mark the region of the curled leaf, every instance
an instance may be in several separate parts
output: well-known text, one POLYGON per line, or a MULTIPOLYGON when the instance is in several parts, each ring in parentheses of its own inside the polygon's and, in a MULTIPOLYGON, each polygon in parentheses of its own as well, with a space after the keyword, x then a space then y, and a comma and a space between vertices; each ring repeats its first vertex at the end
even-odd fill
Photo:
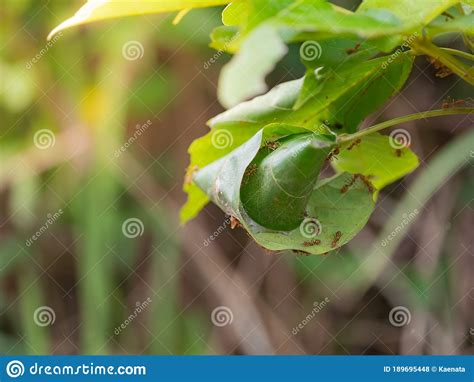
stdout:
MULTIPOLYGON (((265 143, 269 139, 277 137, 284 132, 280 129, 290 131, 289 126, 273 125, 261 130, 245 143, 227 155, 198 171, 194 178, 195 183, 206 193, 209 198, 228 214, 239 220, 243 228, 247 230, 257 243, 270 250, 291 250, 300 251, 312 254, 321 254, 336 249, 349 241, 363 228, 374 208, 373 192, 364 181, 362 177, 355 177, 346 173, 318 182, 311 191, 306 203, 305 214, 295 229, 281 230, 276 230, 257 223, 248 213, 241 198, 241 188, 245 183, 245 174, 265 143), (351 185, 346 192, 340 192, 347 183, 351 185)), ((293 136, 285 134, 288 140, 301 138, 301 133, 293 136)), ((289 207, 286 214, 298 214, 289 207)))
POLYGON ((333 143, 326 140, 321 136, 310 134, 306 134, 283 142, 277 149, 265 147, 249 166, 244 177, 240 195, 244 207, 249 216, 256 222, 264 227, 276 230, 290 230, 295 228, 303 221, 307 204, 325 160, 331 148, 333 143))

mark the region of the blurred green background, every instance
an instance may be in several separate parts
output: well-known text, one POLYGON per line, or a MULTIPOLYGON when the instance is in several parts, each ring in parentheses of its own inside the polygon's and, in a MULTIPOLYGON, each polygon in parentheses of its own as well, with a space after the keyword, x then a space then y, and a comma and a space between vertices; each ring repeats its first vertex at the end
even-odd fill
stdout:
MULTIPOLYGON (((228 218, 214 206, 208 206, 196 220, 183 227, 178 220, 179 206, 185 201, 181 187, 188 160, 186 150, 190 143, 207 131, 205 121, 222 110, 216 99, 218 72, 229 58, 222 53, 209 65, 216 52, 207 47, 210 31, 220 23, 220 8, 192 11, 176 26, 171 25, 175 15, 136 17, 99 23, 63 32, 49 43, 45 39, 50 30, 78 10, 81 1, 4 0, 0 6, 0 80, 0 354, 472 354, 474 333, 473 157, 458 157, 459 147, 467 142, 462 137, 473 125, 473 115, 409 123, 413 148, 423 161, 417 172, 383 191, 369 225, 351 244, 326 256, 298 257, 291 253, 272 254, 261 249, 239 229, 231 230, 228 218)), ((369 120, 377 121, 422 110, 439 108, 448 96, 458 99, 472 96, 472 90, 453 76, 441 80, 435 77, 436 69, 421 57, 404 91, 369 120)), ((269 78, 270 85, 300 76, 305 72, 298 58, 298 49, 293 49, 269 78)), ((447 46, 462 48, 462 38, 450 35, 440 42, 447 46)), ((355 2, 339 2, 353 8, 355 2)))

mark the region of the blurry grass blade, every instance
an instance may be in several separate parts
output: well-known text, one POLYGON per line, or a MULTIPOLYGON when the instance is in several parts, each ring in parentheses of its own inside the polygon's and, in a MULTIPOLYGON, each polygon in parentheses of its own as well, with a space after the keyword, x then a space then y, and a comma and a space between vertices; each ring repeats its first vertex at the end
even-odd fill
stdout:
POLYGON ((179 323, 177 319, 180 315, 178 304, 179 298, 179 277, 180 251, 179 240, 176 236, 175 226, 169 222, 175 222, 171 215, 172 212, 159 205, 158 211, 154 211, 149 215, 153 220, 154 248, 152 258, 152 287, 153 291, 151 313, 149 319, 153 329, 159 339, 152 342, 151 347, 152 354, 176 354, 178 351, 178 346, 182 333, 179 323))
POLYGON ((20 315, 22 323, 22 332, 25 337, 26 347, 28 354, 33 355, 49 354, 50 339, 48 332, 48 325, 38 324, 38 312, 46 309, 55 315, 54 311, 48 306, 44 306, 44 299, 42 295, 41 290, 38 285, 38 276, 30 264, 24 263, 21 273, 19 271, 19 285, 20 283, 19 299, 20 315))
POLYGON ((48 39, 58 32, 71 27, 106 19, 128 16, 179 11, 188 9, 215 6, 227 4, 230 0, 89 0, 74 16, 68 19, 55 28, 49 34, 48 39))
POLYGON ((111 249, 116 241, 115 236, 121 232, 116 228, 121 226, 122 222, 118 221, 116 210, 109 208, 110 200, 116 200, 116 186, 114 178, 109 174, 96 170, 91 176, 91 178, 81 192, 74 207, 75 217, 78 222, 77 228, 82 240, 78 249, 78 269, 81 282, 79 286, 79 296, 82 325, 82 352, 93 354, 107 353, 108 340, 108 324, 111 320, 111 292, 113 291, 112 268, 114 253, 111 249))
POLYGON ((173 25, 177 25, 191 10, 191 8, 187 8, 180 11, 173 20, 173 25))
POLYGON ((10 200, 10 206, 12 213, 12 219, 16 226, 24 229, 31 228, 31 227, 35 220, 36 207, 41 193, 41 185, 38 177, 32 172, 28 173, 28 169, 24 171, 25 178, 21 179, 17 179, 13 182, 11 187, 12 193, 10 200))
POLYGON ((22 248, 24 238, 14 237, 2 238, 0 249, 0 278, 4 277, 17 266, 20 261, 22 261, 26 253, 22 248))

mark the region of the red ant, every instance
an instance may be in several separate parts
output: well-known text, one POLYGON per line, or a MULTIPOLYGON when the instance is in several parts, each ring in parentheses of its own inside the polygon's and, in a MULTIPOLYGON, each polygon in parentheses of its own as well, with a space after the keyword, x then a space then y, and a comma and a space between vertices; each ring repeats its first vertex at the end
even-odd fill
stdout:
POLYGON ((346 193, 349 189, 356 181, 358 177, 358 174, 354 174, 356 175, 353 175, 349 183, 346 184, 341 188, 340 192, 342 193, 346 193))
POLYGON ((357 43, 354 48, 350 48, 346 49, 346 53, 349 55, 351 55, 359 51, 359 50, 361 46, 361 44, 359 43, 357 43))
POLYGON ((442 107, 444 109, 452 108, 460 106, 464 106, 466 103, 466 101, 462 99, 456 100, 449 96, 447 98, 443 100, 442 107))
POLYGON ((331 246, 333 248, 334 248, 338 245, 337 244, 342 236, 342 233, 339 231, 337 231, 334 236, 331 246))
POLYGON ((368 189, 371 193, 375 192, 375 189, 369 178, 361 174, 354 174, 351 179, 349 183, 345 184, 341 189, 340 192, 342 193, 346 193, 349 189, 350 187, 354 185, 357 179, 359 179, 366 185, 368 189))
POLYGON ((230 227, 231 229, 235 229, 235 228, 240 226, 241 225, 239 220, 233 216, 231 216, 230 219, 230 227))
POLYGON ((304 242, 303 245, 306 247, 317 245, 318 245, 322 242, 320 240, 316 239, 316 240, 304 242))
POLYGON ((266 147, 272 151, 276 150, 280 145, 280 143, 275 141, 266 141, 264 145, 266 147))
POLYGON ((372 183, 369 179, 369 178, 363 175, 359 174, 359 177, 364 183, 367 187, 370 193, 371 191, 371 193, 375 192, 375 188, 372 183))
POLYGON ((351 144, 347 149, 348 151, 352 150, 355 146, 359 145, 362 141, 359 137, 358 139, 357 139, 353 142, 351 144))
POLYGON ((336 159, 338 159, 337 156, 340 152, 340 151, 339 147, 336 147, 336 148, 332 150, 329 154, 327 158, 330 162, 331 161, 335 158, 336 159))

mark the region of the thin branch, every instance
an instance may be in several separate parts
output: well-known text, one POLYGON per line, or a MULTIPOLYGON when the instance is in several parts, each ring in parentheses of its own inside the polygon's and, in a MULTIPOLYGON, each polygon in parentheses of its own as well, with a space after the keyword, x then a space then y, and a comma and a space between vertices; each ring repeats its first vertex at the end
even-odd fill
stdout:
POLYGON ((470 114, 474 113, 474 108, 454 108, 450 109, 440 109, 428 111, 407 115, 400 117, 395 118, 372 126, 366 129, 360 131, 353 134, 339 136, 337 140, 338 143, 341 143, 354 140, 373 133, 393 126, 411 121, 442 116, 453 115, 463 115, 470 114))
POLYGON ((464 58, 468 60, 474 61, 474 55, 467 52, 461 51, 456 49, 446 48, 440 48, 440 49, 453 55, 455 55, 459 57, 464 58))

